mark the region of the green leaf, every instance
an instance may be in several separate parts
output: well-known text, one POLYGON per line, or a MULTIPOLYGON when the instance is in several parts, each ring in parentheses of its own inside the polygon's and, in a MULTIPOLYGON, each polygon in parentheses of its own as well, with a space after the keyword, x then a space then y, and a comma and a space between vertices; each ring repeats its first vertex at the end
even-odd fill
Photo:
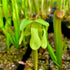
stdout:
POLYGON ((25 36, 29 36, 31 33, 31 28, 29 24, 24 30, 24 34, 25 36))
MULTIPOLYGON (((15 38, 16 42, 15 46, 16 44, 19 45, 19 41, 20 33, 20 25, 19 14, 17 2, 17 0, 12 0, 12 4, 13 12, 13 19, 15 31, 15 38)), ((17 47, 18 47, 18 46, 17 45, 17 47)))
POLYGON ((34 50, 36 50, 40 48, 41 42, 41 41, 38 34, 38 29, 34 28, 31 28, 31 36, 30 43, 30 47, 34 50))
POLYGON ((11 29, 10 27, 9 29, 9 33, 14 43, 16 42, 15 37, 12 30, 11 29))
POLYGON ((68 46, 68 44, 65 44, 63 51, 63 54, 65 52, 68 46))
POLYGON ((42 19, 32 20, 24 19, 21 21, 20 30, 22 30, 28 25, 32 23, 39 23, 40 24, 48 27, 49 25, 50 24, 42 19))
POLYGON ((1 7, 0 8, 0 28, 3 28, 4 24, 3 26, 3 19, 1 7))
POLYGON ((50 24, 42 19, 36 19, 38 20, 34 20, 34 22, 39 23, 42 25, 47 26, 48 28, 49 25, 50 24))
POLYGON ((22 31, 19 41, 19 45, 20 45, 23 39, 23 35, 24 37, 23 32, 24 31, 22 31))
POLYGON ((56 57, 50 44, 48 42, 48 50, 51 56, 53 56, 53 59, 57 61, 56 57))
POLYGON ((33 22, 32 20, 23 19, 21 22, 20 29, 20 30, 24 30, 25 27, 33 22))
POLYGON ((25 38, 25 36, 23 36, 23 39, 24 47, 26 47, 25 38))
POLYGON ((43 32, 44 30, 44 33, 42 37, 41 43, 41 47, 44 49, 47 48, 47 43, 46 34, 46 30, 44 28, 43 32))
POLYGON ((5 13, 5 18, 8 19, 8 0, 2 0, 3 7, 4 15, 5 13))
POLYGON ((51 46, 48 41, 47 45, 48 43, 48 50, 51 57, 55 64, 59 66, 59 67, 61 66, 57 63, 57 59, 51 46))
POLYGON ((63 44, 63 50, 66 44, 67 38, 67 37, 65 37, 63 44))
POLYGON ((10 41, 13 45, 14 43, 11 36, 10 35, 4 27, 3 29, 2 29, 6 37, 8 36, 10 40, 10 41))
POLYGON ((66 36, 63 43, 63 54, 65 52, 68 46, 67 42, 66 44, 67 38, 66 36))
POLYGON ((18 3, 21 4, 21 0, 18 0, 18 3))

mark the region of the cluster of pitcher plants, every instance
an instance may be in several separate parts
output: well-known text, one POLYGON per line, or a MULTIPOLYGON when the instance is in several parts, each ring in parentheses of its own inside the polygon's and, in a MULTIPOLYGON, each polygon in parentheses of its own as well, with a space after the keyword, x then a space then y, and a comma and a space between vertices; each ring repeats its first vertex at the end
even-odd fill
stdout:
POLYGON ((63 69, 62 68, 61 63, 62 65, 62 55, 65 50, 67 46, 66 42, 65 42, 66 40, 63 41, 62 33, 61 28, 61 22, 64 16, 64 15, 68 14, 67 11, 70 11, 69 1, 70 1, 70 0, 4 0, 0 0, 0 31, 1 29, 6 37, 6 42, 9 53, 10 51, 10 44, 14 45, 16 48, 20 48, 20 46, 22 43, 23 40, 23 48, 26 47, 26 41, 29 40, 29 42, 27 43, 29 43, 32 50, 33 62, 34 66, 34 70, 38 70, 38 50, 40 47, 44 49, 46 49, 47 48, 51 57, 53 61, 58 67, 59 70, 63 69), (48 28, 50 24, 43 19, 45 16, 45 18, 49 15, 50 11, 49 9, 50 9, 54 7, 56 6, 56 11, 54 12, 53 19, 53 25, 54 33, 55 41, 56 53, 55 55, 52 47, 49 43, 47 39, 48 39, 47 34, 48 36, 48 28), (5 25, 3 19, 4 17, 6 20, 5 25), (12 27, 12 22, 10 21, 13 21, 13 25, 12 27), (56 4, 53 3, 56 2, 56 4), (28 38, 27 40, 25 39, 28 38))

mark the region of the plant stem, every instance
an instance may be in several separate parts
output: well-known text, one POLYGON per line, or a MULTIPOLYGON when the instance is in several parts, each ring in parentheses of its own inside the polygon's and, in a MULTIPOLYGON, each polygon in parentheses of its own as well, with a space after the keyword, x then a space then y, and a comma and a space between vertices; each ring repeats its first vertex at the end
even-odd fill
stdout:
POLYGON ((38 0, 33 0, 34 5, 36 14, 40 13, 39 12, 38 0))
POLYGON ((59 2, 59 5, 58 9, 61 10, 62 6, 62 0, 57 1, 59 2))
POLYGON ((41 13, 43 13, 43 8, 44 0, 41 0, 41 13))
POLYGON ((38 50, 32 50, 33 61, 34 65, 34 70, 38 70, 38 50))
POLYGON ((30 12, 30 15, 32 11, 32 7, 31 0, 28 0, 30 12))
MULTIPOLYGON (((59 10, 56 10, 54 14, 53 20, 53 24, 54 32, 55 40, 56 52, 57 61, 59 65, 61 65, 62 60, 62 56, 63 46, 63 42, 61 29, 61 19, 59 17, 58 19, 56 15, 58 12, 57 11, 59 10)), ((59 70, 61 70, 61 68, 59 66, 59 70)))
POLYGON ((24 18, 27 18, 27 0, 22 0, 22 8, 24 12, 24 18))

